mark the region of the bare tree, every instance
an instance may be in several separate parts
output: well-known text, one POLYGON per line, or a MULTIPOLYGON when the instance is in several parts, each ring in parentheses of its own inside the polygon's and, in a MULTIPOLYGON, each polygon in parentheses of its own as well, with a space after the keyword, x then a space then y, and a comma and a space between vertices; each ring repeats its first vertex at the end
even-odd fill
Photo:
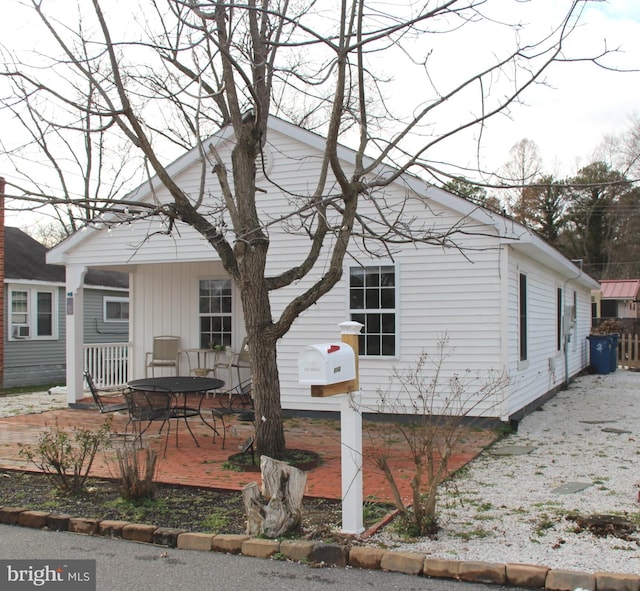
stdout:
MULTIPOLYGON (((141 161, 132 156, 132 146, 120 136, 112 133, 113 117, 94 110, 94 103, 98 98, 93 79, 78 80, 79 88, 74 89, 72 105, 55 100, 55 110, 47 92, 39 92, 37 80, 16 74, 21 68, 5 50, 0 53, 5 57, 8 91, 2 101, 3 110, 10 114, 19 125, 21 143, 15 143, 11 134, 4 134, 0 139, 7 166, 13 167, 15 180, 11 182, 13 193, 23 194, 25 198, 19 200, 18 207, 23 211, 37 210, 50 222, 41 224, 47 228, 42 233, 46 239, 42 242, 50 246, 76 231, 80 225, 101 215, 111 201, 115 199, 134 178, 143 179, 139 172, 141 161), (42 207, 51 203, 55 207, 42 207)), ((81 39, 82 45, 78 59, 85 61, 89 59, 86 39, 81 39)))
POLYGON ((532 193, 527 191, 528 186, 534 183, 535 179, 542 174, 542 163, 537 146, 534 141, 526 138, 516 143, 510 150, 510 160, 505 164, 500 178, 508 188, 503 191, 506 208, 517 221, 526 224, 531 222, 535 209, 535 205, 531 203, 532 193))
POLYGON ((595 162, 607 163, 614 184, 622 178, 630 184, 626 186, 618 186, 618 195, 610 209, 611 223, 613 230, 609 246, 610 255, 607 265, 600 269, 594 268, 600 278, 621 279, 638 277, 640 273, 640 244, 637 231, 640 215, 640 114, 634 113, 629 118, 625 129, 620 134, 607 136, 596 153, 597 157, 595 162))
MULTIPOLYGON (((406 173, 439 175, 442 167, 435 154, 440 144, 457 134, 481 128, 487 120, 508 110, 530 86, 544 83, 544 73, 553 63, 575 61, 566 47, 587 1, 567 0, 564 14, 540 29, 519 24, 530 16, 515 13, 511 22, 503 2, 484 0, 427 0, 403 3, 386 12, 380 5, 362 0, 339 0, 335 3, 281 0, 141 0, 138 6, 97 0, 77 4, 78 14, 63 14, 58 3, 27 0, 55 48, 43 54, 8 54, 1 76, 25 91, 11 109, 18 113, 32 105, 47 104, 46 126, 35 131, 38 138, 86 134, 98 139, 105 130, 124 140, 144 162, 144 170, 157 176, 171 196, 171 203, 115 203, 94 193, 93 207, 101 212, 103 198, 113 216, 128 222, 132 215, 165 217, 171 230, 176 220, 190 225, 205 238, 239 288, 252 358, 256 418, 256 443, 260 452, 279 459, 285 450, 275 343, 287 332, 296 318, 336 285, 342 275, 343 261, 353 237, 368 249, 377 241, 386 256, 403 244, 418 242, 455 246, 455 229, 436 231, 428 219, 405 219, 401 202, 393 206, 385 200, 385 188, 406 173), (269 114, 278 115, 325 135, 322 171, 309 195, 291 195, 291 210, 282 216, 308 238, 308 251, 297 266, 272 277, 266 273, 270 242, 269 228, 257 205, 256 170, 261 168, 269 114), (165 155, 196 146, 202 153, 202 178, 199 194, 186 194, 167 169, 165 155), (328 261, 322 276, 285 307, 274 319, 268 294, 306 277, 320 259, 328 261), (462 52, 459 69, 451 63, 454 56, 448 48, 437 49, 437 40, 456 37, 464 45, 467 34, 479 27, 491 27, 484 51, 462 52), (235 138, 230 163, 205 149, 205 137, 220 126, 230 126, 235 138), (391 73, 404 70, 414 91, 392 100, 400 82, 391 73), (339 156, 340 141, 355 147, 355 165, 346 164, 339 156), (213 168, 217 191, 206 195, 207 177, 213 168), (364 215, 364 202, 377 213, 364 215)), ((68 206, 84 221, 91 217, 71 194, 9 181, 8 196, 38 203, 68 206)), ((509 9, 528 10, 528 4, 513 0, 509 9)), ((585 57, 596 63, 610 52, 585 57)))
POLYGON ((21 230, 49 249, 57 245, 70 235, 67 227, 61 223, 54 220, 46 221, 40 220, 34 224, 24 225, 21 230))
POLYGON ((640 114, 635 113, 629 117, 627 126, 621 134, 605 138, 604 145, 599 149, 604 152, 608 155, 599 158, 608 162, 615 168, 621 172, 631 181, 636 183, 640 181, 640 114))

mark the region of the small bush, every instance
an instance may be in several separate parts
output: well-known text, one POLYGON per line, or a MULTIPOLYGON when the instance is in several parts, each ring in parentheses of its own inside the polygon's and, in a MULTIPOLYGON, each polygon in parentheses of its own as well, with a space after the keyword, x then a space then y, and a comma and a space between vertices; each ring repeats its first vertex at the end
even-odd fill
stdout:
POLYGON ((144 460, 140 460, 141 453, 133 446, 127 446, 117 450, 117 459, 119 471, 120 485, 120 492, 124 498, 133 500, 147 498, 153 498, 156 490, 156 484, 155 479, 157 471, 157 453, 149 447, 144 448, 144 460))
POLYGON ((444 365, 450 351, 446 334, 438 340, 436 353, 433 357, 422 351, 414 366, 393 369, 388 390, 379 389, 379 412, 413 417, 410 422, 390 422, 382 433, 383 442, 375 447, 369 457, 384 475, 390 486, 396 508, 399 512, 398 526, 409 536, 435 536, 440 528, 436 504, 438 488, 448 475, 450 457, 464 447, 469 429, 481 414, 478 409, 485 413, 496 405, 509 381, 508 375, 491 372, 484 376, 468 370, 445 377, 444 365), (405 441, 413 471, 410 482, 411 498, 405 500, 400 491, 400 483, 392 465, 391 447, 398 441, 405 441))
POLYGON ((93 431, 83 428, 74 428, 72 436, 59 428, 57 422, 55 427, 40 435, 37 445, 32 446, 20 445, 19 455, 31 462, 41 471, 49 477, 60 491, 76 494, 83 489, 98 450, 110 441, 111 427, 111 417, 108 417, 98 431, 93 431))

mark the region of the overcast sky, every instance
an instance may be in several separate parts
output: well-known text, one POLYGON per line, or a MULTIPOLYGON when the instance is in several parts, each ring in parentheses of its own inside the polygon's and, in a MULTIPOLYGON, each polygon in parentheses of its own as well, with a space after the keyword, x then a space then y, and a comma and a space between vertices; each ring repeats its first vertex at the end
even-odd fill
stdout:
POLYGON ((506 158, 511 147, 523 137, 536 141, 548 172, 558 171, 562 175, 573 174, 578 167, 588 163, 605 135, 619 133, 628 127, 629 116, 636 112, 640 116, 640 0, 611 0, 592 5, 586 12, 579 32, 579 43, 587 47, 599 48, 605 44, 611 49, 620 47, 620 51, 606 62, 610 65, 639 71, 624 74, 596 68, 591 64, 567 64, 553 69, 548 75, 549 87, 534 88, 526 97, 526 105, 515 108, 512 121, 504 120, 491 122, 486 140, 492 156, 488 158, 495 168, 506 158))
MULTIPOLYGON (((622 133, 628 126, 630 116, 634 113, 640 114, 640 72, 622 73, 600 69, 591 64, 574 64, 557 64, 547 75, 548 86, 533 87, 525 97, 526 104, 513 107, 511 118, 499 117, 491 121, 485 130, 481 164, 488 170, 496 170, 507 161, 511 147, 521 139, 528 138, 537 144, 547 172, 563 176, 574 174, 579 167, 588 163, 605 135, 622 133)), ((607 64, 613 67, 640 70, 640 0, 609 0, 605 2, 593 2, 585 11, 580 27, 572 37, 572 50, 578 54, 581 47, 585 53, 592 53, 606 46, 610 49, 619 48, 619 52, 609 57, 607 64)), ((19 45, 38 45, 38 41, 29 35, 30 26, 16 6, 17 0, 3 0, 3 17, 0 21, 0 37, 5 44, 11 45, 10 39, 19 45)), ((474 165, 476 153, 472 142, 467 141, 445 147, 439 160, 455 161, 462 167, 474 165)), ((555 10, 564 10, 570 0, 528 0, 527 6, 535 8, 543 16, 555 10)), ((461 51, 472 57, 475 47, 483 47, 483 38, 468 38, 451 51, 461 51)), ((11 177, 11 170, 0 170, 7 178, 11 177)), ((0 118, 0 128, 7 129, 0 118)), ((54 0, 59 3, 73 0, 54 0)), ((14 225, 21 223, 9 220, 14 225)))

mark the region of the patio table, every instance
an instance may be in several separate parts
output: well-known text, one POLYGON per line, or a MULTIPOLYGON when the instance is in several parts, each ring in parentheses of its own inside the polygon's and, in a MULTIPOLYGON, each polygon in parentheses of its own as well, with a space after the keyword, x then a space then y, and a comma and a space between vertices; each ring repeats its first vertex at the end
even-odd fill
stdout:
MULTIPOLYGON (((170 415, 172 419, 183 419, 195 443, 199 448, 199 443, 189 424, 188 419, 192 417, 198 417, 216 435, 220 435, 215 425, 206 420, 201 411, 202 404, 207 392, 220 389, 224 386, 225 382, 217 378, 186 376, 163 376, 138 379, 129 381, 126 385, 131 389, 136 390, 165 393, 172 398, 172 403, 170 415), (196 399, 196 404, 189 404, 188 399, 196 399)), ((177 428, 176 430, 176 447, 177 445, 177 428)), ((213 440, 215 442, 215 435, 213 440)))
POLYGON ((219 351, 217 350, 201 348, 183 348, 179 350, 186 355, 189 366, 189 370, 198 377, 206 377, 210 371, 213 373, 219 351), (192 363, 192 356, 195 357, 195 367, 192 363), (207 362, 212 356, 212 362, 207 364, 207 362))

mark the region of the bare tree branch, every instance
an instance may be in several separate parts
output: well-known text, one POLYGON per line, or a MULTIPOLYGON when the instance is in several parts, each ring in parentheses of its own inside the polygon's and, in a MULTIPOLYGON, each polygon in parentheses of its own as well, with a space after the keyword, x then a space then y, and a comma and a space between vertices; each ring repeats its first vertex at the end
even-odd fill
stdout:
MULTIPOLYGON (((515 18, 492 17, 493 0, 419 0, 386 9, 367 0, 340 0, 338 11, 323 2, 279 0, 140 0, 140 6, 130 6, 123 25, 122 6, 97 0, 78 4, 76 16, 60 12, 56 3, 29 0, 35 16, 55 48, 41 56, 2 50, 2 106, 29 134, 23 144, 2 140, 18 175, 8 179, 8 199, 66 212, 71 230, 81 223, 108 226, 156 217, 177 241, 180 221, 194 228, 213 248, 240 291, 256 382, 256 415, 267 419, 256 424, 258 449, 279 458, 284 448, 275 347, 298 316, 339 283, 347 257, 393 256, 405 244, 435 244, 459 250, 462 236, 499 232, 498 226, 481 228, 470 215, 446 228, 427 201, 408 187, 401 199, 390 198, 388 189, 409 174, 439 179, 454 175, 433 154, 443 142, 473 128, 481 137, 484 124, 505 113, 534 85, 545 84, 545 73, 555 64, 585 60, 597 65, 614 52, 607 48, 588 56, 573 55, 566 48, 588 0, 570 0, 565 13, 535 36, 515 18), (270 177, 264 163, 269 144, 269 116, 276 114, 323 135, 317 178, 311 178, 305 195, 270 177), (486 40, 492 51, 476 61, 463 54, 459 70, 454 71, 451 52, 438 50, 438 41, 487 25, 507 35, 486 40), (269 277, 270 232, 292 233, 306 238, 306 248, 292 267, 269 277), (200 178, 189 194, 168 165, 177 150, 196 150, 200 178), (269 294, 306 278, 307 286, 274 319, 269 294), (261 212, 260 195, 275 189, 287 200, 287 209, 269 218, 261 212), (397 100, 394 75, 406 67, 415 78, 416 92, 397 100), (23 167, 37 160, 36 149, 56 182, 41 181, 23 167), (121 190, 132 178, 150 188, 146 202, 121 190), (116 144, 127 146, 121 153, 136 155, 125 162, 112 159, 116 144), (219 130, 231 147, 229 158, 213 136, 219 130), (323 270, 318 280, 309 280, 321 262, 323 270), (418 201, 425 217, 411 213, 418 201), (342 143, 354 147, 347 158, 342 143)), ((527 9, 526 3, 513 2, 515 9, 527 9)))

